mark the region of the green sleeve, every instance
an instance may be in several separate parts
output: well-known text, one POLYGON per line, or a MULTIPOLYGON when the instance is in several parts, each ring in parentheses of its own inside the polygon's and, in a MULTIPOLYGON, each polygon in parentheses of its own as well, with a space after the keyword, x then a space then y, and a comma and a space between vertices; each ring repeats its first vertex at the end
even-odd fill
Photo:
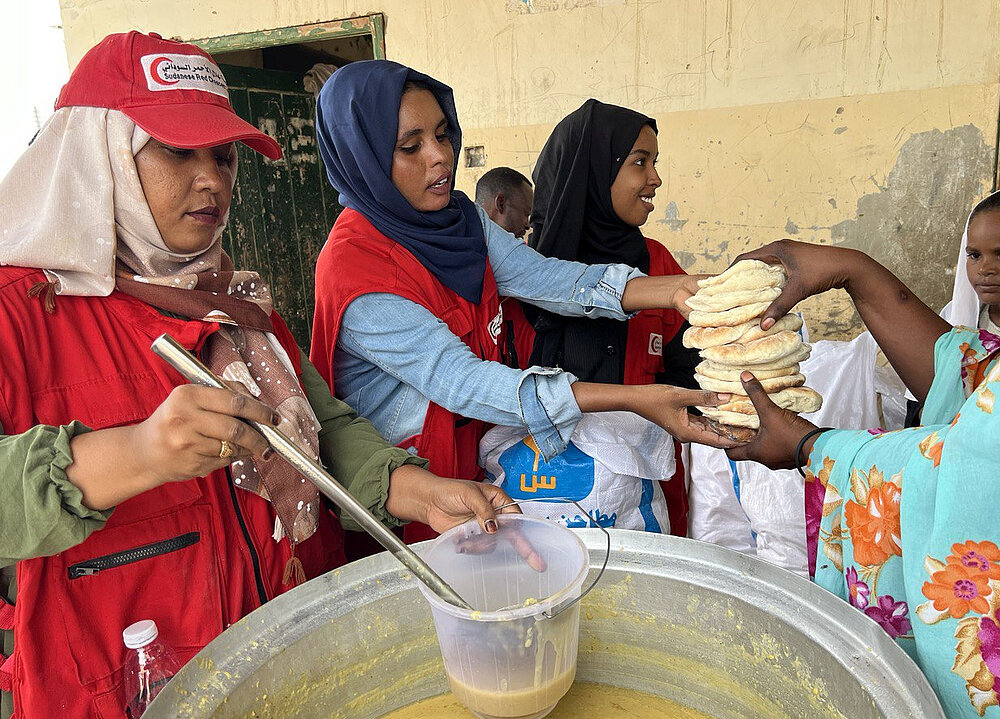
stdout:
MULTIPOLYGON (((427 460, 411 455, 405 450, 392 446, 382 437, 368 420, 360 417, 345 403, 332 397, 328 385, 303 353, 301 382, 307 398, 319 421, 320 459, 329 472, 363 505, 369 508, 376 517, 390 528, 403 523, 385 510, 390 473, 403 464, 413 464, 426 468, 427 460)), ((343 528, 361 532, 361 527, 343 513, 338 511, 343 528)))
POLYGON ((81 491, 66 478, 65 469, 73 462, 69 443, 76 434, 90 431, 84 424, 74 422, 65 426, 38 425, 19 435, 0 435, 0 490, 4 499, 0 513, 0 567, 11 565, 23 559, 54 555, 82 542, 93 532, 103 527, 113 511, 94 511, 83 505, 81 491))
MULTIPOLYGON (((7 601, 13 604, 16 599, 16 593, 14 567, 0 568, 0 593, 5 597, 7 601)), ((10 719, 13 713, 13 696, 9 693, 0 691, 0 719, 10 719)), ((0 631, 0 654, 8 658, 13 652, 14 644, 13 631, 0 631)))

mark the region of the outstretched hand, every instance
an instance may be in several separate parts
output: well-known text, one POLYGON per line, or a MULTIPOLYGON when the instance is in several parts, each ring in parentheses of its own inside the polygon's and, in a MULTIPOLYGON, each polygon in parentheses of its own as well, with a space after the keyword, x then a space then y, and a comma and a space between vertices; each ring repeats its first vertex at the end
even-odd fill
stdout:
POLYGON ((646 309, 673 309, 679 312, 686 318, 691 311, 685 301, 698 291, 698 281, 708 275, 693 275, 680 274, 676 275, 664 275, 635 277, 626 283, 621 300, 621 307, 626 312, 634 312, 646 309))
POLYGON ((521 513, 516 505, 500 509, 513 501, 502 489, 489 483, 440 477, 415 465, 402 465, 390 474, 389 493, 385 505, 388 512, 399 519, 424 523, 439 533, 475 518, 484 531, 491 534, 497 531, 497 513, 521 513))
POLYGON ((758 380, 749 372, 744 371, 740 376, 745 392, 752 402, 760 420, 760 427, 753 440, 746 444, 726 450, 731 460, 752 460, 762 464, 771 469, 788 469, 796 467, 795 451, 799 441, 807 433, 817 427, 793 412, 779 407, 772 402, 758 380))
POLYGON ((716 406, 729 401, 730 396, 705 390, 691 390, 668 385, 650 384, 629 387, 637 393, 630 409, 646 419, 660 426, 681 442, 693 442, 719 448, 736 447, 736 441, 718 434, 710 428, 706 419, 692 414, 687 410, 691 407, 704 406, 716 406))
POLYGON ((499 508, 511 503, 511 498, 499 487, 490 483, 465 480, 440 478, 430 487, 426 523, 437 532, 441 533, 474 517, 487 534, 497 530, 496 516, 498 511, 502 513, 521 513, 515 504, 500 511, 499 508))
POLYGON ((698 292, 698 281, 710 276, 708 275, 677 275, 678 283, 673 295, 670 300, 672 307, 676 309, 686 320, 689 317, 691 310, 686 301, 698 292))
POLYGON ((761 316, 760 328, 767 330, 779 319, 785 315, 799 302, 808 297, 838 288, 844 288, 848 282, 851 270, 866 257, 852 250, 783 239, 764 246, 756 250, 739 255, 735 261, 754 259, 770 264, 784 265, 788 277, 787 282, 780 296, 774 300, 761 316))

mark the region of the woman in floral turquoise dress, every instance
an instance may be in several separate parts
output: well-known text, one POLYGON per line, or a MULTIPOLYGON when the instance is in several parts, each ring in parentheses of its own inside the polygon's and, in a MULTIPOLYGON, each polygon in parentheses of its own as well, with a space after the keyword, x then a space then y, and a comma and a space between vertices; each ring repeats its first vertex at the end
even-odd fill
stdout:
POLYGON ((753 442, 728 452, 732 459, 753 459, 773 468, 799 467, 805 473, 807 536, 815 581, 879 623, 921 666, 951 719, 1000 715, 1000 412, 993 411, 1000 388, 1000 339, 984 330, 950 326, 912 294, 895 276, 861 251, 782 241, 743 256, 783 264, 789 272, 788 286, 761 319, 765 329, 801 299, 834 288, 847 290, 862 318, 907 386, 925 403, 921 426, 892 432, 821 429, 770 402, 757 380, 745 371, 742 380, 761 417, 761 428, 753 442))

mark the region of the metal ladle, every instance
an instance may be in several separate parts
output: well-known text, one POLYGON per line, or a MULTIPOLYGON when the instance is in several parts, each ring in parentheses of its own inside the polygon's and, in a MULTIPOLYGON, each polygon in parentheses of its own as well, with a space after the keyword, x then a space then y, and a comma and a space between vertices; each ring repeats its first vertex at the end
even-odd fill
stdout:
MULTIPOLYGON (((321 466, 278 430, 269 425, 250 420, 243 420, 259 431, 267 440, 272 449, 312 482, 326 496, 353 519, 432 591, 447 603, 472 611, 472 607, 425 562, 384 525, 321 466)), ((226 385, 190 352, 168 334, 163 334, 152 343, 151 350, 184 376, 191 383, 226 389, 226 385)))

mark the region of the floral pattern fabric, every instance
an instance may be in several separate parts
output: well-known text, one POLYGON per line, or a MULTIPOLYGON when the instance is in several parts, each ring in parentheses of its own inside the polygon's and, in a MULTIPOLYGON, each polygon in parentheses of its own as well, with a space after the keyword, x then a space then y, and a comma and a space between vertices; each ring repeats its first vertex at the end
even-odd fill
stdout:
POLYGON ((828 431, 818 438, 811 453, 805 494, 808 538, 817 583, 841 597, 883 627, 922 667, 950 719, 987 716, 1000 719, 1000 487, 1000 412, 994 413, 995 396, 1000 390, 1000 339, 984 331, 956 328, 939 339, 935 348, 935 378, 925 404, 922 427, 893 431, 828 431))

